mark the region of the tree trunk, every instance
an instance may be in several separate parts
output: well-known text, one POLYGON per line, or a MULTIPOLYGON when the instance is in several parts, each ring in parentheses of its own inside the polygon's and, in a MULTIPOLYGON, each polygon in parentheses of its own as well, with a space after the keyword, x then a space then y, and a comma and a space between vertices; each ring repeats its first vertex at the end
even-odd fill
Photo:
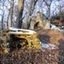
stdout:
POLYGON ((0 30, 3 30, 4 26, 4 19, 3 21, 4 17, 4 11, 2 17, 1 23, 2 21, 2 29, 0 30))
MULTIPOLYGON (((53 0, 51 0, 50 4, 48 4, 46 0, 44 0, 45 3, 48 8, 47 15, 48 13, 48 19, 50 20, 50 15, 51 9, 50 11, 51 4, 53 0)), ((50 27, 49 24, 50 26, 50 21, 48 21, 49 22, 45 24, 48 25, 44 28, 46 28, 47 26, 50 27)))
POLYGON ((22 22, 22 16, 24 4, 24 0, 18 0, 18 13, 16 23, 17 21, 17 28, 21 28, 22 22))
POLYGON ((4 28, 4 11, 5 13, 4 9, 4 5, 5 1, 3 4, 3 8, 2 11, 3 13, 1 21, 2 25, 1 30, 5 29, 4 28))
POLYGON ((11 0, 10 3, 10 8, 9 15, 8 24, 8 28, 11 27, 12 27, 13 19, 13 10, 14 4, 14 0, 11 0))
POLYGON ((29 13, 30 17, 32 14, 35 6, 34 3, 35 5, 35 0, 31 0, 30 4, 29 13))
MULTIPOLYGON (((24 15, 25 18, 23 20, 23 28, 27 29, 30 22, 28 19, 29 19, 29 18, 33 13, 33 11, 35 7, 35 5, 37 1, 33 0, 31 0, 27 3, 28 5, 25 5, 25 9, 26 7, 27 6, 27 9, 26 14, 28 15, 24 15), (29 3, 30 4, 28 4, 28 3, 29 3)), ((24 9, 24 11, 25 11, 25 10, 24 9)))
POLYGON ((49 18, 47 19, 50 19, 50 13, 51 9, 50 11, 50 6, 48 6, 48 10, 47 13, 48 11, 48 16, 49 18))

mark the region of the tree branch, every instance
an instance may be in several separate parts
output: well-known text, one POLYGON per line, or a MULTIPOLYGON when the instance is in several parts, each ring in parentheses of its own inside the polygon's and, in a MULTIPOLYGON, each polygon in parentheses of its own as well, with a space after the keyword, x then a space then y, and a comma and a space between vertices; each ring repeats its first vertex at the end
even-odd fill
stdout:
MULTIPOLYGON (((48 7, 50 7, 51 4, 49 4, 45 1, 47 0, 43 0, 48 7)), ((52 0, 51 1, 52 3, 52 0)))
POLYGON ((34 6, 35 4, 36 6, 36 4, 38 0, 35 0, 34 6))

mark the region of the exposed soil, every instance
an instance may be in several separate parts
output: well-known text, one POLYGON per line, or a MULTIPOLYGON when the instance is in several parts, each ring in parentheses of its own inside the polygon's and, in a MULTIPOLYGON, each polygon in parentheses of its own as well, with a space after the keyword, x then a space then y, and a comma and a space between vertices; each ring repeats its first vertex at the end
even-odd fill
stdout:
POLYGON ((12 52, 6 53, 5 55, 4 50, 4 49, 2 45, 3 42, 1 38, 0 41, 0 64, 64 64, 64 48, 63 50, 64 46, 64 34, 58 31, 52 30, 44 30, 40 29, 42 30, 37 30, 38 34, 38 37, 42 43, 51 43, 57 45, 59 49, 57 50, 49 50, 45 49, 45 51, 41 50, 29 50, 23 49, 25 50, 20 49, 20 50, 17 49, 12 52))
POLYGON ((62 43, 64 44, 64 33, 54 30, 48 29, 50 30, 44 30, 42 29, 37 31, 39 35, 38 34, 39 39, 43 42, 41 43, 50 43, 54 44, 59 45, 62 43))

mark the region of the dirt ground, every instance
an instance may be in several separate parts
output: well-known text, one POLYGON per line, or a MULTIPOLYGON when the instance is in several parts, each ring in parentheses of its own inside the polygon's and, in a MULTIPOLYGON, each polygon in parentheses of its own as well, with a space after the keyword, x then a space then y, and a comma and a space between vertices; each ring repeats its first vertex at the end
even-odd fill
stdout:
POLYGON ((42 30, 36 30, 37 34, 38 32, 38 37, 42 43, 51 43, 57 46, 58 46, 59 49, 57 50, 46 50, 45 48, 45 51, 39 50, 24 50, 26 49, 22 50, 23 49, 17 50, 17 49, 12 52, 10 52, 6 54, 2 51, 4 51, 4 48, 1 46, 2 42, 1 40, 0 43, 0 64, 64 64, 64 34, 58 31, 52 30, 46 30, 40 29, 42 30))
POLYGON ((62 42, 64 45, 64 33, 60 32, 56 30, 50 30, 52 29, 46 30, 40 29, 42 30, 39 30, 37 31, 38 35, 38 37, 42 43, 51 43, 56 45, 60 45, 62 42))
MULTIPOLYGON (((64 31, 63 33, 59 31, 55 30, 50 30, 52 29, 46 30, 40 29, 42 30, 37 30, 38 33, 38 37, 42 43, 49 43, 53 44, 57 46, 58 46, 58 50, 54 51, 55 55, 56 54, 58 53, 59 59, 58 57, 59 61, 58 64, 64 64, 64 31), (57 53, 57 51, 58 51, 58 52, 57 53)), ((42 44, 42 45, 43 45, 44 44, 42 44)), ((51 50, 51 52, 52 52, 52 51, 51 50)))

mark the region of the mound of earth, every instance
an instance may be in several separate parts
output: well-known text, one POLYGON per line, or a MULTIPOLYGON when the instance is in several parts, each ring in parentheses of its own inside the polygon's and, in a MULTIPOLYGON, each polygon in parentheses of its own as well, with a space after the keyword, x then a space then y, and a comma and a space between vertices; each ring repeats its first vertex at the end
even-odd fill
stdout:
MULTIPOLYGON (((4 48, 3 50, 1 45, 2 43, 1 42, 3 42, 2 38, 0 41, 0 60, 0 64, 64 64, 64 60, 63 62, 64 58, 64 51, 63 50, 61 51, 46 51, 44 52, 40 50, 35 51, 37 50, 21 50, 23 49, 17 50, 12 51, 14 52, 8 52, 10 53, 4 54, 5 53, 1 52, 1 49, 3 52, 4 48), (58 53, 59 54, 58 52, 63 52, 61 53, 60 53, 60 57, 58 57, 58 53)), ((64 46, 64 35, 63 37, 64 34, 58 31, 53 30, 49 29, 51 30, 44 30, 43 29, 35 31, 38 33, 38 36, 42 43, 52 43, 58 45, 62 46, 60 47, 64 46)))
POLYGON ((58 45, 62 45, 60 44, 64 45, 64 33, 54 30, 50 29, 46 30, 40 29, 42 30, 37 30, 38 36, 38 37, 42 43, 50 43, 58 45))

